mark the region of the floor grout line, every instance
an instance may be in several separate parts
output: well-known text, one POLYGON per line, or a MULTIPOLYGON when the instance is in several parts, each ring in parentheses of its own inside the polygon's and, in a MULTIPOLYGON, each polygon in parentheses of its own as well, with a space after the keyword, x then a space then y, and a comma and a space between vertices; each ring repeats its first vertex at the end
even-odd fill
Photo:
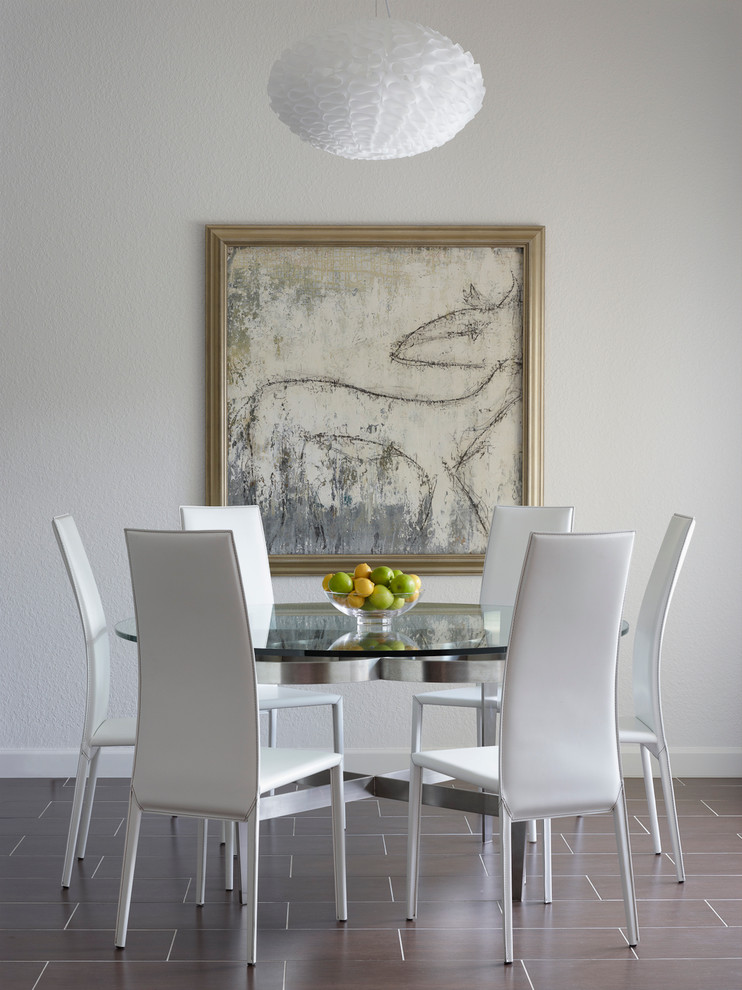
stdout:
MULTIPOLYGON (((639 826, 644 832, 644 834, 649 835, 651 834, 649 828, 648 830, 639 819, 638 816, 634 815, 633 819, 639 826)), ((608 834, 607 832, 601 834, 608 834)))
POLYGON ((534 985, 532 981, 525 962, 522 958, 520 962, 529 984, 531 990, 535 990, 534 985))
POLYGON ((585 878, 595 892, 599 900, 604 900, 599 893, 597 889, 590 878, 589 875, 585 874, 585 878))
POLYGON ((564 843, 568 850, 570 854, 575 855, 573 848, 569 844, 566 839, 564 833, 559 832, 558 836, 564 843))
POLYGON ((172 937, 171 941, 166 957, 165 961, 169 963, 175 940, 178 933, 178 929, 175 929, 172 937))
POLYGON ((728 928, 730 927, 724 920, 721 916, 713 907, 710 903, 708 899, 704 899, 704 901, 713 912, 717 916, 724 926, 728 928))
POLYGON ((26 837, 27 836, 23 835, 12 849, 8 855, 11 856, 15 853, 18 848, 23 842, 26 837))
POLYGON ((37 979, 31 988, 31 990, 35 990, 38 985, 48 966, 49 966, 50 960, 46 960, 42 969, 37 979))

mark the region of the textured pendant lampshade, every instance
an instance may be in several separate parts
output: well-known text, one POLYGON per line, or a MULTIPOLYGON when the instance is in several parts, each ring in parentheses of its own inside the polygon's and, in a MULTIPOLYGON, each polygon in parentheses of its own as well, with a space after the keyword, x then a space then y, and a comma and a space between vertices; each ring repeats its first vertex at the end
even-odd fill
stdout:
POLYGON ((472 55, 440 33, 415 23, 381 17, 339 26, 323 35, 308 39, 285 51, 272 67, 267 88, 272 109, 294 133, 317 148, 346 158, 374 160, 408 157, 439 147, 455 136, 480 110, 485 90, 479 65, 474 62, 472 55))

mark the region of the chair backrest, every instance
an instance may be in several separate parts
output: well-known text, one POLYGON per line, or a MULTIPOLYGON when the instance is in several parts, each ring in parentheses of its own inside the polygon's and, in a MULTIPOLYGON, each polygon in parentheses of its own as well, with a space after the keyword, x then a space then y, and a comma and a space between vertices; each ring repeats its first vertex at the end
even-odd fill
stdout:
POLYGON ((232 532, 163 532, 126 530, 137 626, 139 661, 139 710, 132 790, 142 810, 208 817, 245 819, 258 800, 259 752, 257 693, 254 655, 232 532))
POLYGON ((635 715, 660 737, 663 733, 660 685, 660 665, 663 639, 667 616, 677 581, 695 526, 695 518, 674 514, 671 519, 662 542, 645 590, 636 625, 633 650, 633 690, 635 715))
POLYGON ((247 604, 273 604, 274 598, 267 548, 259 507, 254 505, 235 506, 180 506, 181 525, 184 530, 232 530, 247 604))
POLYGON ((84 635, 86 654, 86 697, 82 744, 85 749, 93 733, 108 716, 110 685, 110 651, 109 632, 101 599, 89 560, 73 517, 69 513, 52 518, 52 525, 75 597, 84 635))
POLYGON ((588 534, 533 534, 530 539, 514 611, 502 691, 500 764, 500 796, 514 820, 594 813, 611 810, 620 794, 621 782, 616 713, 616 672, 621 619, 634 537, 632 532, 588 534))
POLYGON ((574 507, 508 506, 497 505, 494 511, 484 563, 480 593, 480 604, 514 605, 529 539, 532 532, 566 533, 571 532, 573 525, 574 507))

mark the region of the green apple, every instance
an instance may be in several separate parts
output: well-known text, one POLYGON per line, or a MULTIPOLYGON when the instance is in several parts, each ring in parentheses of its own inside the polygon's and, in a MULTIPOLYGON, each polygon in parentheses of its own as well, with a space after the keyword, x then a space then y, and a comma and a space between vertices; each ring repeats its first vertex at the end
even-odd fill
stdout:
POLYGON ((373 590, 366 600, 366 604, 371 608, 375 610, 385 610, 390 608, 394 600, 395 596, 388 588, 381 584, 376 584, 373 590))
POLYGON ((352 591, 354 584, 353 579, 350 574, 341 571, 335 573, 330 579, 328 584, 329 590, 335 593, 346 594, 352 591))
POLYGON ((414 578, 410 575, 402 573, 393 578, 390 584, 390 589, 394 595, 406 595, 414 593, 417 590, 414 578))
POLYGON ((368 578, 376 585, 388 586, 394 575, 394 573, 391 568, 381 565, 372 570, 368 578))

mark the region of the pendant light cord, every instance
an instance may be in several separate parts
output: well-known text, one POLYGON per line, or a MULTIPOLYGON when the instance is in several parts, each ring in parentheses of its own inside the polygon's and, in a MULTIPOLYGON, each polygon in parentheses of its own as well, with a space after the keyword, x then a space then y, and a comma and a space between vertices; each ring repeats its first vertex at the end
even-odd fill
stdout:
MULTIPOLYGON (((385 0, 385 5, 388 18, 392 19, 391 16, 389 4, 389 0, 385 0)), ((375 0, 375 16, 378 17, 378 0, 375 0)))

